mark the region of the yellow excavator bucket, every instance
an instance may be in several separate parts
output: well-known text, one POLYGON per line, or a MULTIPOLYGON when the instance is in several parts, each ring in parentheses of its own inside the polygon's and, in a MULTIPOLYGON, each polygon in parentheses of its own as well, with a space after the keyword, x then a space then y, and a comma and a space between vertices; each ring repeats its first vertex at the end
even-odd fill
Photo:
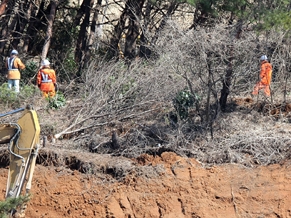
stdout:
POLYGON ((25 182, 26 182, 26 194, 30 191, 33 173, 35 166, 36 158, 38 153, 40 140, 40 126, 38 120, 37 115, 35 111, 29 108, 23 110, 22 116, 19 119, 17 123, 3 124, 0 125, 0 144, 9 143, 8 149, 10 153, 10 162, 9 169, 6 192, 6 198, 11 197, 17 197, 20 195, 25 182))

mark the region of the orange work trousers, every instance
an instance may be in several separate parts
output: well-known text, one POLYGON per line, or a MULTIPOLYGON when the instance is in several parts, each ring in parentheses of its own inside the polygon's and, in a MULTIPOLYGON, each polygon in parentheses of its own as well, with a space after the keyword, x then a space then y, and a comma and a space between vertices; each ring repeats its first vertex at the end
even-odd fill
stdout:
POLYGON ((43 97, 48 98, 53 98, 56 94, 57 93, 53 90, 54 91, 42 91, 42 93, 43 97))
POLYGON ((270 90, 270 86, 269 84, 265 84, 261 82, 258 82, 255 86, 253 91, 252 93, 253 95, 257 95, 259 91, 259 90, 263 89, 264 90, 264 94, 269 97, 271 94, 270 90))

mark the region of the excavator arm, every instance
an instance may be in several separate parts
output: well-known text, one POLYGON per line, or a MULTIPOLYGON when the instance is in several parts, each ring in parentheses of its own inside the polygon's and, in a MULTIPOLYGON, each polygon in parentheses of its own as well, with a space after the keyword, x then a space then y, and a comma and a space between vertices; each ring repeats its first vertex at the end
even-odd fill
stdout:
POLYGON ((37 115, 35 111, 29 106, 23 110, 23 108, 15 110, 5 114, 0 114, 0 118, 9 115, 20 112, 22 112, 21 116, 16 123, 0 124, 0 144, 8 144, 8 148, 10 155, 9 171, 8 175, 6 193, 5 198, 15 197, 14 198, 18 197, 21 193, 25 183, 26 183, 26 194, 28 194, 31 188, 31 184, 37 156, 40 146, 40 127, 37 115))

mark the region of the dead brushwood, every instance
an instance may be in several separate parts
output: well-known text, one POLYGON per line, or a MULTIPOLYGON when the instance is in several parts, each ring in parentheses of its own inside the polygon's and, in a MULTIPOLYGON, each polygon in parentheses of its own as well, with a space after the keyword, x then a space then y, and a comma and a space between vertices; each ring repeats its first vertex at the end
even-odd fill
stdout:
POLYGON ((168 149, 180 155, 195 157, 202 162, 209 164, 238 163, 247 166, 262 164, 278 163, 289 156, 287 149, 291 142, 288 137, 289 129, 289 106, 291 99, 291 90, 288 83, 291 54, 291 44, 285 32, 270 30, 267 36, 259 35, 242 24, 242 32, 239 39, 236 36, 238 24, 229 25, 219 24, 203 29, 185 31, 173 21, 169 20, 161 32, 158 41, 150 47, 155 54, 155 60, 136 59, 129 64, 121 60, 112 62, 106 62, 97 58, 93 61, 88 69, 82 76, 83 83, 78 86, 79 92, 75 95, 69 106, 61 111, 67 119, 58 128, 55 137, 61 140, 66 136, 76 139, 80 149, 91 150, 97 153, 108 154, 119 156, 136 157, 143 153, 153 153, 158 154, 160 148, 168 149), (272 99, 265 98, 261 92, 255 99, 250 95, 257 80, 260 68, 259 57, 265 53, 273 64, 272 99), (173 104, 173 100, 180 92, 185 90, 193 96, 193 103, 189 107, 185 117, 181 117, 173 104), (225 110, 221 110, 220 99, 223 86, 226 80, 230 80, 228 98, 225 110), (226 72, 231 70, 232 74, 227 76, 226 72), (92 139, 97 134, 100 138, 92 139), (112 131, 116 131, 113 138, 112 131))

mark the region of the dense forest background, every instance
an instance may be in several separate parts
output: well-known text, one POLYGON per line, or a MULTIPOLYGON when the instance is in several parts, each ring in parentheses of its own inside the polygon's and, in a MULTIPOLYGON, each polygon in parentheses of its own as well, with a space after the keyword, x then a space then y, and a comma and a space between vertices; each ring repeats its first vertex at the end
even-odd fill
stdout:
MULTIPOLYGON (((0 7, 0 56, 1 82, 5 83, 5 60, 12 49, 17 49, 26 67, 22 74, 21 84, 22 90, 18 99, 8 102, 10 97, 1 96, 1 100, 4 105, 22 104, 26 102, 37 104, 36 92, 24 92, 29 87, 34 87, 36 73, 41 59, 48 58, 56 71, 61 92, 67 100, 67 107, 63 109, 59 122, 48 120, 41 122, 43 135, 52 135, 56 139, 73 139, 78 148, 82 147, 93 152, 114 153, 130 156, 144 152, 147 148, 168 149, 188 155, 197 155, 211 148, 220 149, 217 153, 226 154, 230 151, 250 154, 264 163, 275 162, 283 157, 282 150, 288 153, 286 147, 289 139, 275 137, 250 137, 240 146, 233 145, 228 134, 234 130, 224 117, 236 109, 235 98, 249 96, 258 78, 260 56, 266 54, 273 66, 272 96, 268 99, 261 95, 255 100, 256 110, 274 120, 289 123, 290 79, 290 49, 291 2, 284 0, 168 0, 90 0, 78 1, 56 0, 2 0, 0 7), (260 150, 262 143, 275 145, 269 150, 260 150), (264 158, 273 154, 272 159, 264 158)), ((224 155, 221 159, 210 160, 216 162, 231 161, 229 155, 224 155)), ((235 135, 233 141, 243 142, 239 135, 235 135)), ((237 162, 244 158, 236 158, 237 162)), ((249 102, 255 101, 250 98, 249 102)))
MULTIPOLYGON (((244 31, 253 31, 268 39, 270 30, 275 27, 287 34, 290 21, 289 11, 291 2, 280 0, 276 1, 216 0, 190 0, 186 1, 180 0, 164 1, 152 0, 148 1, 144 0, 140 1, 95 0, 73 1, 64 0, 54 1, 22 1, 18 0, 12 1, 2 0, 0 10, 1 28, 0 51, 2 58, 2 62, 12 49, 18 49, 25 59, 39 57, 43 59, 47 57, 51 59, 54 64, 63 71, 70 71, 68 80, 81 75, 83 71, 93 59, 102 56, 108 60, 121 57, 131 61, 137 57, 150 58, 157 52, 155 47, 161 42, 162 32, 169 20, 176 20, 184 33, 202 29, 207 30, 221 24, 229 30, 229 40, 240 39, 244 31)), ((261 46, 258 51, 267 53, 272 56, 272 50, 269 50, 260 42, 261 46)), ((230 57, 226 57, 226 61, 230 62, 231 57, 229 52, 230 57)), ((269 45, 270 49, 275 49, 274 45, 269 45)))

